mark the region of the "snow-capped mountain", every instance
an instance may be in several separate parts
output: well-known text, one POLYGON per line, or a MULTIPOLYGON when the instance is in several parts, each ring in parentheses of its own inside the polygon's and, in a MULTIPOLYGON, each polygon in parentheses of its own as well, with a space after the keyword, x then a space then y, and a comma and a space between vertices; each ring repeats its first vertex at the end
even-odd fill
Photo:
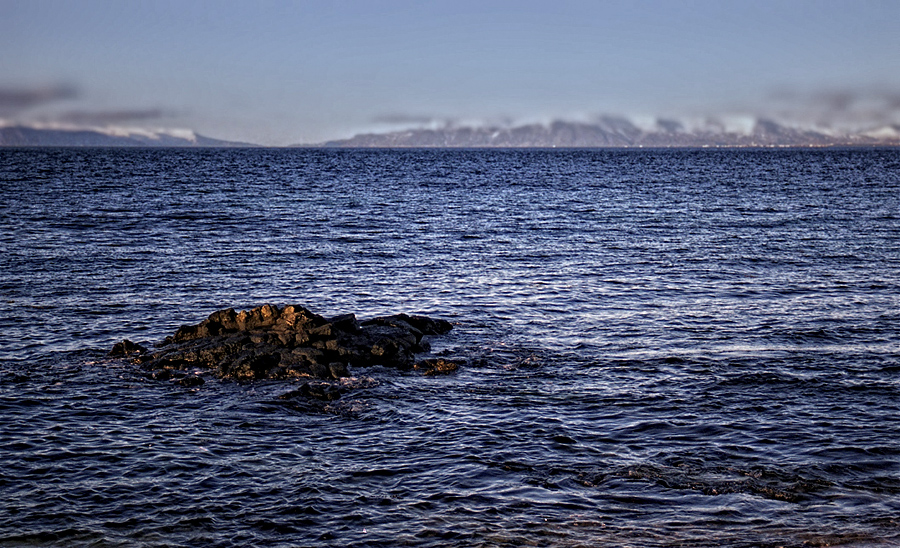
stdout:
POLYGON ((555 121, 548 124, 529 124, 506 127, 494 126, 448 126, 440 128, 416 128, 393 132, 360 134, 348 139, 325 142, 321 146, 331 147, 614 147, 798 147, 821 146, 900 146, 900 126, 890 124, 861 131, 846 131, 787 125, 763 118, 746 120, 736 124, 709 120, 694 124, 673 120, 660 119, 649 125, 639 125, 623 117, 603 117, 591 122, 555 121))
POLYGON ((199 135, 189 130, 175 130, 167 129, 153 130, 111 127, 98 128, 57 125, 40 125, 6 124, 0 123, 0 146, 19 146, 110 147, 132 146, 137 147, 242 147, 255 145, 219 140, 199 135))

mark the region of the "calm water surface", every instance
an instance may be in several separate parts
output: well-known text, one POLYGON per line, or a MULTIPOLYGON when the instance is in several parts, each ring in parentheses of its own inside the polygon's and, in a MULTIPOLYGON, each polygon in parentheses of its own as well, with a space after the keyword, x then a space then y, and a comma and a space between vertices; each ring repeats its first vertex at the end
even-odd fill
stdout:
POLYGON ((0 149, 0 509, 0 546, 635 546, 898 546, 900 536, 900 150, 472 151, 0 149), (276 396, 297 387, 288 382, 208 382, 195 390, 148 379, 133 365, 105 357, 114 342, 126 338, 152 343, 222 307, 248 308, 266 303, 303 304, 321 314, 423 313, 452 320, 455 330, 432 341, 433 353, 467 360, 467 365, 452 376, 430 377, 378 368, 354 370, 353 390, 325 409, 286 404, 276 396))

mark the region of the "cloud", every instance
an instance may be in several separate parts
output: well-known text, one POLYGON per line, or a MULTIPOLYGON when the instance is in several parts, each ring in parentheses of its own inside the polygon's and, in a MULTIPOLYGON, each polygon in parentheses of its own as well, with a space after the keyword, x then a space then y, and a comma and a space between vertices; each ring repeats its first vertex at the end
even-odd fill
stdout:
POLYGON ((410 124, 419 125, 428 125, 434 122, 437 118, 423 115, 401 114, 386 114, 378 116, 373 119, 373 123, 381 124, 404 125, 410 124))
POLYGON ((655 120, 656 126, 663 131, 670 133, 675 133, 680 132, 684 130, 684 125, 681 121, 670 119, 660 118, 655 120))
POLYGON ((780 90, 770 95, 770 101, 759 110, 767 116, 783 119, 795 119, 799 121, 813 122, 823 127, 835 126, 860 128, 866 126, 895 123, 900 122, 900 92, 893 89, 862 89, 849 88, 809 91, 780 90))
POLYGON ((126 122, 154 120, 166 117, 169 115, 162 110, 158 109, 128 110, 100 111, 85 111, 75 110, 66 112, 54 117, 57 121, 75 124, 101 126, 126 122))
POLYGON ((71 85, 56 85, 52 86, 25 88, 0 88, 0 110, 8 112, 18 112, 41 105, 63 100, 76 98, 79 92, 71 85))
POLYGON ((859 94, 846 90, 839 90, 835 91, 828 91, 815 94, 813 99, 815 103, 819 105, 828 112, 837 113, 847 112, 853 107, 855 103, 861 99, 859 94))

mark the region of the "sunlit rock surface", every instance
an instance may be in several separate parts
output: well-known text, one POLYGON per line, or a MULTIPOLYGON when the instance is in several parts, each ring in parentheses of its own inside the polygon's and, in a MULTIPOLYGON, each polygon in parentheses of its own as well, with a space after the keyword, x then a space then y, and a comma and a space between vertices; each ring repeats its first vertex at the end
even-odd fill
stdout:
POLYGON ((454 371, 458 365, 450 360, 432 359, 416 362, 415 354, 429 351, 427 336, 447 333, 452 327, 449 322, 416 315, 397 314, 359 322, 353 313, 326 318, 298 305, 279 307, 268 304, 254 309, 238 312, 231 308, 212 313, 207 319, 196 325, 184 325, 152 351, 128 340, 117 343, 111 352, 112 356, 129 358, 151 372, 155 378, 171 378, 175 371, 191 368, 210 371, 216 377, 239 380, 303 378, 334 379, 350 377, 350 367, 379 365, 401 369, 415 369, 427 374, 440 374, 454 371))

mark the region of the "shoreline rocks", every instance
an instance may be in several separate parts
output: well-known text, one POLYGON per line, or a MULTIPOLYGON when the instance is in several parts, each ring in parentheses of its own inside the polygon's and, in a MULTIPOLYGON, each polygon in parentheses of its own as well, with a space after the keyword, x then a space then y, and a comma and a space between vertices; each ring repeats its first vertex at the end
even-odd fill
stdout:
POLYGON ((326 318, 298 305, 278 306, 267 304, 250 310, 238 312, 232 308, 216 311, 199 324, 182 326, 152 351, 127 339, 115 344, 109 356, 129 359, 150 371, 179 370, 190 368, 206 370, 219 378, 241 380, 308 378, 337 379, 350 376, 350 367, 380 365, 405 370, 417 370, 429 375, 449 373, 456 370, 458 363, 449 360, 432 359, 416 362, 415 355, 429 350, 428 336, 445 334, 453 328, 449 322, 416 315, 399 314, 375 318, 361 322, 352 313, 326 318))

